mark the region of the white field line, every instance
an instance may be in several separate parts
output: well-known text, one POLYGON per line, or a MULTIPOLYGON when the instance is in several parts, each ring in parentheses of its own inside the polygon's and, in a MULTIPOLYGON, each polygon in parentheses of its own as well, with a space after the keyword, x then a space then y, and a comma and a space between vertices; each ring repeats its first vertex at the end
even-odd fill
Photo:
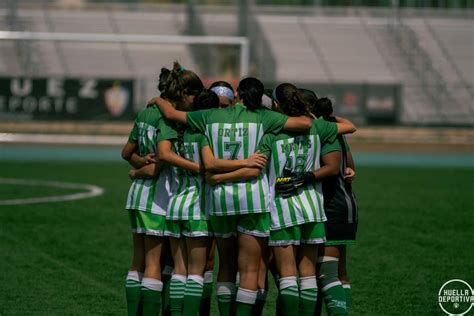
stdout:
POLYGON ((60 144, 83 145, 124 145, 127 141, 127 136, 120 136, 88 135, 72 135, 50 134, 31 134, 9 133, 0 133, 0 143, 27 143, 50 144, 60 144))
POLYGON ((71 189, 78 189, 87 190, 87 192, 76 193, 72 194, 52 196, 5 200, 0 200, 0 205, 16 205, 40 203, 71 201, 81 199, 90 198, 102 195, 104 193, 104 189, 95 185, 76 183, 72 183, 52 181, 18 179, 0 178, 0 184, 26 185, 27 186, 42 186, 71 189))

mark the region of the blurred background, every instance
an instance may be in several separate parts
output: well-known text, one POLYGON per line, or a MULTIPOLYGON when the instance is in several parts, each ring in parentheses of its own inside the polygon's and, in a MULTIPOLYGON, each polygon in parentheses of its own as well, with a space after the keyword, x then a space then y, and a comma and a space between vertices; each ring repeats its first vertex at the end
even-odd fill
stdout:
MULTIPOLYGON (((284 81, 314 90, 319 97, 331 97, 337 115, 348 117, 358 125, 358 131, 348 138, 358 171, 354 185, 361 213, 357 245, 350 249, 348 264, 354 291, 353 315, 442 315, 436 296, 442 284, 451 279, 462 279, 474 286, 472 242, 473 238, 474 114, 474 0, 192 0, 184 1, 120 0, 111 1, 61 0, 1 0, 0 5, 0 249, 0 314, 39 314, 58 315, 125 314, 124 280, 131 253, 130 227, 124 205, 130 182, 127 175, 130 166, 121 159, 120 151, 132 127, 134 117, 157 92, 159 70, 177 60, 186 68, 194 71, 208 84, 222 78, 236 86, 242 76, 258 76, 269 89, 284 81)), ((263 315, 274 315, 276 294, 273 286, 263 315)))
POLYGON ((103 121, 130 120, 149 98, 157 94, 156 85, 161 67, 171 67, 174 60, 199 74, 207 84, 221 77, 235 84, 244 75, 257 76, 270 88, 281 82, 290 82, 299 86, 313 89, 319 96, 331 96, 339 114, 349 117, 360 125, 442 126, 459 127, 472 127, 474 123, 474 41, 474 0, 314 0, 162 1, 140 0, 105 1, 81 0, 22 1, 4 0, 0 10, 0 31, 6 31, 0 42, 0 122, 19 121, 103 121), (183 35, 204 36, 215 39, 215 44, 166 43, 169 38, 178 38, 183 35), (240 45, 220 43, 223 36, 248 38, 250 55, 242 61, 240 45), (60 33, 71 40, 36 40, 41 35, 27 34, 29 39, 21 39, 25 32, 39 32, 43 34, 60 33), (136 35, 166 35, 152 43, 140 42, 136 35), (116 42, 107 42, 114 35, 122 35, 116 42), (244 74, 241 69, 241 62, 249 63, 244 74), (80 40, 70 37, 70 32, 81 36, 80 40), (93 35, 102 35, 104 40, 97 40, 93 35))

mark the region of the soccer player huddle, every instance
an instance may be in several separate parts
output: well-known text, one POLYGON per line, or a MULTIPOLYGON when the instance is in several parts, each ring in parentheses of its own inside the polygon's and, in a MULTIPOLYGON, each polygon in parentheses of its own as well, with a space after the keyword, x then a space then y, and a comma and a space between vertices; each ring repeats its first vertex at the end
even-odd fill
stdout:
POLYGON ((147 107, 138 114, 122 155, 134 168, 128 173, 132 180, 126 204, 132 226, 133 256, 125 284, 128 315, 209 315, 213 289, 214 251, 216 247, 219 261, 215 291, 220 315, 261 315, 268 291, 278 291, 277 315, 319 315, 324 301, 329 315, 347 315, 351 298, 350 286, 346 276, 346 245, 355 242, 357 223, 357 206, 351 186, 355 171, 350 149, 343 135, 355 132, 356 128, 349 120, 333 116, 331 100, 317 97, 314 92, 284 82, 272 90, 266 90, 258 79, 250 77, 242 79, 235 92, 228 82, 217 81, 206 90, 195 72, 184 69, 176 62, 171 70, 162 67, 158 87, 161 95, 149 101, 147 107), (273 276, 278 289, 269 289, 267 280, 268 270, 273 276))

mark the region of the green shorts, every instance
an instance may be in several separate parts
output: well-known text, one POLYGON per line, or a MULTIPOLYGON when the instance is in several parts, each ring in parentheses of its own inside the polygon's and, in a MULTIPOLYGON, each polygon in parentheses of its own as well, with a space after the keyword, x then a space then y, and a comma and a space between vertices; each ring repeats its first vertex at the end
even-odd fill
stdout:
POLYGON ((166 225, 164 234, 169 237, 180 238, 181 236, 192 237, 206 237, 212 235, 209 230, 209 225, 207 219, 195 220, 190 219, 186 220, 174 220, 166 219, 166 225))
POLYGON ((237 233, 241 233, 251 235, 257 237, 268 237, 270 233, 270 213, 258 213, 256 214, 233 215, 229 216, 215 216, 211 215, 210 219, 212 231, 214 236, 220 238, 227 238, 237 236, 237 233))
POLYGON ((130 220, 133 233, 149 235, 158 236, 164 236, 165 223, 166 219, 165 216, 142 211, 134 210, 128 210, 130 220))
POLYGON ((271 231, 269 241, 269 246, 285 246, 289 245, 312 244, 321 244, 326 241, 325 234, 324 223, 313 222, 309 223, 288 227, 282 229, 271 231))

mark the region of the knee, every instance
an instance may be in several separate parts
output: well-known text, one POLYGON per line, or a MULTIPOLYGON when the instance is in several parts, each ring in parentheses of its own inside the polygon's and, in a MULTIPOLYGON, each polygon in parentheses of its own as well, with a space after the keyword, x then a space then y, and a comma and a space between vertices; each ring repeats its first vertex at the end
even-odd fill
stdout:
POLYGON ((317 273, 317 277, 318 281, 323 287, 328 284, 339 281, 338 270, 338 258, 334 257, 330 257, 324 256, 326 257, 319 257, 318 264, 319 268, 317 273))

